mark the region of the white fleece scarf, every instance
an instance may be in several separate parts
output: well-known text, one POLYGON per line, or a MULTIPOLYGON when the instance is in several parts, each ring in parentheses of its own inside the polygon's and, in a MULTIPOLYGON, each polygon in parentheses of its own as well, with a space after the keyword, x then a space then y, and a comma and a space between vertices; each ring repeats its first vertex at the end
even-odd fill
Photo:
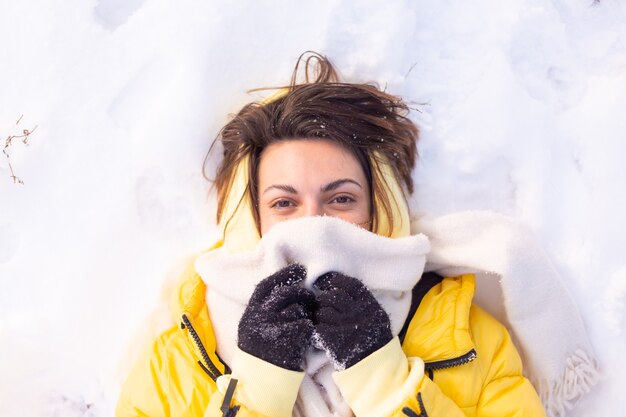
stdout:
MULTIPOLYGON (((424 216, 413 220, 411 237, 392 239, 381 237, 337 219, 324 217, 303 218, 275 225, 253 251, 233 253, 218 249, 198 258, 195 267, 207 285, 207 303, 216 335, 218 353, 227 363, 231 362, 236 345, 238 322, 257 282, 290 263, 297 262, 307 267, 308 276, 306 285, 310 286, 321 274, 333 270, 361 279, 389 314, 394 335, 398 333, 407 316, 411 299, 411 290, 424 270, 435 271, 448 276, 471 272, 477 273, 477 280, 497 276, 503 294, 504 316, 499 317, 512 332, 522 355, 527 375, 535 385, 550 417, 562 417, 569 408, 598 381, 598 368, 578 311, 554 268, 528 232, 506 217, 491 212, 467 212, 435 218, 424 216)), ((300 388, 294 416, 307 417, 352 416, 351 411, 342 398, 331 377, 333 369, 325 355, 312 351, 306 355, 306 376, 300 388)))
POLYGON ((532 233, 508 217, 493 212, 472 211, 452 214, 440 217, 416 216, 412 222, 411 233, 422 233, 428 236, 431 244, 431 250, 427 257, 426 271, 436 271, 442 275, 451 276, 471 272, 477 273, 477 289, 480 294, 481 280, 487 280, 489 275, 498 279, 503 297, 504 316, 499 318, 511 331, 522 356, 525 373, 536 388, 549 417, 561 417, 599 381, 599 367, 578 310, 556 270, 532 233))
MULTIPOLYGON (((219 249, 211 251, 196 260, 195 267, 207 285, 207 303, 217 341, 217 352, 227 363, 231 363, 236 346, 238 323, 257 283, 266 277, 292 263, 299 263, 307 269, 305 287, 310 288, 317 278, 327 272, 336 271, 359 279, 365 284, 389 315, 394 336, 399 333, 409 312, 411 301, 411 291, 422 275, 425 263, 425 255, 429 249, 428 239, 422 235, 393 239, 380 236, 341 220, 331 217, 310 217, 277 224, 266 234, 253 251, 232 253, 219 249)), ((332 378, 333 367, 325 353, 311 348, 306 355, 305 377, 300 388, 293 416, 308 417, 348 417, 354 415, 343 399, 332 378)))

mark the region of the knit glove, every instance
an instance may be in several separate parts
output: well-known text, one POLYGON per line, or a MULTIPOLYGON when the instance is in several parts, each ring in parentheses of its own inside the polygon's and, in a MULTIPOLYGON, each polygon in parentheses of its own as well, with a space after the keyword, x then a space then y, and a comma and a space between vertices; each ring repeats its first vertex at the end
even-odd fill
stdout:
POLYGON ((306 277, 306 270, 301 265, 292 264, 264 279, 256 286, 238 326, 238 345, 240 349, 256 357, 285 369, 299 371, 303 369, 303 358, 311 340, 314 329, 312 321, 312 313, 315 302, 314 294, 310 291, 297 285, 306 277))
POLYGON ((350 367, 366 357, 386 344, 392 339, 391 325, 388 315, 371 293, 360 280, 335 272, 329 272, 318 279, 313 286, 321 291, 316 297, 317 307, 314 317, 315 333, 313 342, 315 346, 326 351, 336 370, 342 370, 350 367))

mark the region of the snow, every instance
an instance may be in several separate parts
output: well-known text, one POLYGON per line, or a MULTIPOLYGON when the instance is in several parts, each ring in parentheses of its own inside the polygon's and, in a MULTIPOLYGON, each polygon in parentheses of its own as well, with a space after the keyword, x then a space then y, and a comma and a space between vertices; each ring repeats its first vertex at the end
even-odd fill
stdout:
POLYGON ((626 371, 626 266, 624 262, 626 195, 624 190, 626 142, 626 4, 615 0, 535 0, 451 2, 408 1, 317 2, 113 0, 4 1, 0 9, 0 134, 4 138, 38 126, 26 145, 16 139, 9 148, 11 166, 24 184, 14 184, 4 154, 0 160, 0 416, 36 416, 110 416, 128 365, 128 352, 148 313, 158 302, 167 272, 182 258, 206 247, 215 235, 213 200, 200 168, 211 141, 228 116, 261 93, 245 94, 247 89, 284 84, 299 53, 311 49, 329 55, 347 81, 374 81, 411 101, 422 132, 413 208, 440 214, 469 209, 490 209, 513 216, 537 233, 578 303, 605 373, 602 383, 570 414, 574 416, 622 416, 626 405, 619 379, 626 371))

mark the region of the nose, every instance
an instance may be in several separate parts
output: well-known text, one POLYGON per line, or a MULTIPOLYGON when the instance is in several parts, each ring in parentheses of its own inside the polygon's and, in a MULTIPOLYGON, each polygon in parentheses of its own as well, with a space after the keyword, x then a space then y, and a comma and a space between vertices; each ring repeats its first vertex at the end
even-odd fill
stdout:
POLYGON ((316 201, 308 201, 305 205, 303 212, 304 217, 305 216, 321 216, 325 214, 324 211, 323 205, 316 201))

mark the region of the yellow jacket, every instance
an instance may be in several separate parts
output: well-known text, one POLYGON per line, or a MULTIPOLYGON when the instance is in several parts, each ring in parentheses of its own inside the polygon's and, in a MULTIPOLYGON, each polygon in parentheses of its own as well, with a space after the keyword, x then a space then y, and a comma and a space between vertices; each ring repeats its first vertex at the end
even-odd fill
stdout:
MULTIPOLYGON (((444 279, 427 292, 411 319, 401 345, 397 338, 352 367, 334 374, 335 381, 356 416, 448 417, 459 416, 503 417, 508 416, 546 416, 533 386, 523 377, 521 360, 505 328, 493 318, 471 302, 475 287, 473 274, 444 279)), ((193 267, 184 274, 170 306, 177 324, 162 334, 143 354, 134 366, 123 388, 116 410, 117 417, 134 416, 261 416, 274 417, 290 415, 303 373, 285 370, 245 354, 236 369, 243 369, 244 375, 232 375, 241 383, 230 385, 230 372, 215 353, 216 343, 205 300, 205 285, 193 267), (229 386, 235 390, 227 393, 229 386)))

